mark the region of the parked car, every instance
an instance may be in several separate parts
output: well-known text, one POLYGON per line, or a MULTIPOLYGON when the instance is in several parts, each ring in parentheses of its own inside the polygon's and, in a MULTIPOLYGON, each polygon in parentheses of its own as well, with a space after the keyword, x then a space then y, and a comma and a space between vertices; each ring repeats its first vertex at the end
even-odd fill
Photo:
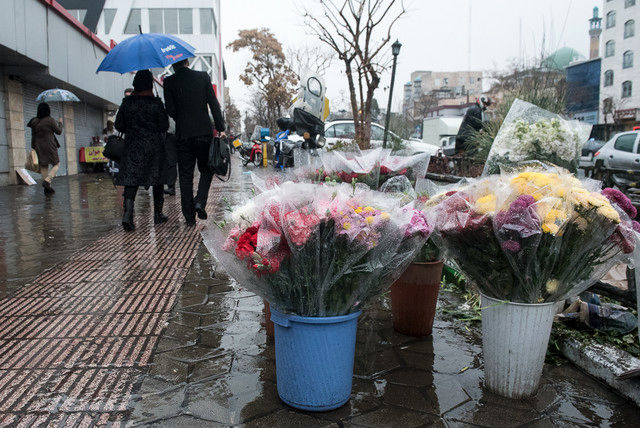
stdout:
POLYGON ((640 171, 640 147, 638 147, 640 132, 636 131, 629 131, 617 134, 596 152, 594 156, 594 164, 597 169, 614 170, 636 170, 640 171))
POLYGON ((595 165, 595 154, 607 143, 604 141, 591 138, 583 144, 579 166, 581 168, 586 170, 584 171, 589 171, 593 169, 595 165))
POLYGON ((640 174, 640 131, 629 131, 617 134, 602 147, 594 156, 594 177, 603 180, 603 185, 609 187, 616 186, 631 197, 634 203, 640 202, 640 199, 635 191, 629 192, 630 187, 637 188, 636 184, 639 180, 640 174))
MULTIPOLYGON (((330 149, 339 141, 351 142, 355 137, 355 126, 353 120, 340 120, 325 123, 325 135, 326 141, 325 148, 330 149)), ((389 130, 387 143, 390 148, 392 145, 391 140, 401 140, 404 146, 411 154, 420 153, 427 153, 434 155, 438 153, 438 147, 433 145, 414 140, 416 139, 404 140, 400 139, 397 135, 389 130)), ((372 123, 371 128, 371 147, 375 148, 383 146, 384 132, 384 127, 376 123, 372 123)))

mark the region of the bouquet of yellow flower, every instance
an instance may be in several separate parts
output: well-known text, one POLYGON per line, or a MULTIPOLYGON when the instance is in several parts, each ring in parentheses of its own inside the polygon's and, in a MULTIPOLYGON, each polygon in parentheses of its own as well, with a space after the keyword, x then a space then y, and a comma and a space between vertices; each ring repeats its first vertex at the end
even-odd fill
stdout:
POLYGON ((525 170, 524 172, 485 177, 457 190, 435 197, 431 202, 435 207, 436 228, 440 243, 469 279, 475 283, 483 294, 496 299, 524 303, 552 302, 582 292, 603 276, 625 254, 632 253, 636 243, 635 231, 640 230, 638 223, 631 220, 638 213, 625 195, 614 189, 597 190, 599 182, 582 182, 566 172, 525 170))

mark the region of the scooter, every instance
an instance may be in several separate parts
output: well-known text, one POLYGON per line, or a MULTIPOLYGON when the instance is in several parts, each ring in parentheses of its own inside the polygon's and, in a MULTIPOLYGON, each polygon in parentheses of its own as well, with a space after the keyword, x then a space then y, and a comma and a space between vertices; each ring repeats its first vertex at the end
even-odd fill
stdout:
POLYGON ((301 147, 302 143, 289 140, 290 131, 287 129, 277 134, 274 143, 274 155, 273 164, 275 168, 282 168, 282 169, 294 166, 294 149, 301 147))
POLYGON ((258 140, 252 140, 252 145, 244 144, 238 148, 239 153, 243 161, 243 165, 246 166, 250 163, 252 163, 256 166, 260 166, 263 162, 262 142, 258 140))
POLYGON ((302 144, 302 149, 310 150, 312 155, 317 155, 317 149, 321 148, 325 145, 324 128, 324 122, 310 113, 300 108, 293 108, 293 118, 281 118, 277 119, 277 124, 280 130, 294 132, 298 135, 303 137, 304 140, 302 144))

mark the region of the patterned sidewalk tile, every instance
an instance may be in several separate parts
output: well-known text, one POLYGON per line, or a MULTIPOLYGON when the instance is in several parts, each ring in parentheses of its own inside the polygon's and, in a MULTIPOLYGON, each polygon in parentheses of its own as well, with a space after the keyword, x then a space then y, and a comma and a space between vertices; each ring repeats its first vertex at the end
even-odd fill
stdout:
POLYGON ((134 233, 126 233, 119 229, 112 230, 43 273, 10 297, 0 299, 0 425, 27 426, 87 426, 102 425, 119 426, 129 410, 132 393, 147 370, 153 351, 166 324, 180 287, 196 254, 200 241, 199 231, 182 225, 178 198, 165 205, 170 219, 168 223, 154 228, 149 217, 138 219, 138 227, 134 233))

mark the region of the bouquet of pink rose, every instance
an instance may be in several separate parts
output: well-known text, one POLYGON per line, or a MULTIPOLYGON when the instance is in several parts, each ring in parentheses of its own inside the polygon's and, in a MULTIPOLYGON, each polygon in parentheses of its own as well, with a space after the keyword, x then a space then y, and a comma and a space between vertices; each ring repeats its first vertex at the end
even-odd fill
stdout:
POLYGON ((428 204, 436 205, 434 214, 440 244, 466 275, 487 296, 496 299, 530 304, 557 301, 582 292, 603 276, 612 266, 634 250, 636 243, 635 233, 640 227, 633 219, 637 211, 625 195, 614 189, 605 189, 600 192, 596 183, 583 183, 568 173, 530 170, 518 173, 490 176, 433 198, 428 204))
POLYGON ((204 232, 205 242, 220 263, 238 283, 263 297, 279 310, 304 316, 329 316, 342 315, 359 310, 371 298, 379 294, 392 284, 413 259, 432 231, 424 213, 402 205, 400 198, 347 185, 325 186, 287 182, 257 195, 246 203, 233 209, 228 220, 204 232))

